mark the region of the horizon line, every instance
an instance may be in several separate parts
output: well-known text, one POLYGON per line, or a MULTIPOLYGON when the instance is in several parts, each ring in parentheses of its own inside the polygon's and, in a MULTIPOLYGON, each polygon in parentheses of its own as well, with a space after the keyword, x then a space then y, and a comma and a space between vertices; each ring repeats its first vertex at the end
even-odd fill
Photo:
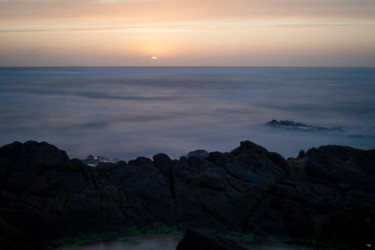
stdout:
POLYGON ((0 66, 0 69, 11 68, 375 68, 375 66, 213 66, 215 65, 209 66, 45 66, 41 65, 43 66, 0 66))

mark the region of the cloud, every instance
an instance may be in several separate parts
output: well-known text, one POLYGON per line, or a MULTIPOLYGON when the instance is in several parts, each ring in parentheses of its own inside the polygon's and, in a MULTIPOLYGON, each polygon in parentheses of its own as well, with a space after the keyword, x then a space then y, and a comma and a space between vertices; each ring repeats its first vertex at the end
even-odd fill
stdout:
POLYGON ((191 22, 150 23, 138 24, 117 25, 107 24, 102 25, 98 24, 79 24, 81 23, 62 25, 33 25, 24 26, 22 25, 0 26, 0 33, 34 33, 49 32, 53 33, 60 32, 95 32, 100 31, 104 32, 109 31, 121 31, 132 30, 150 32, 190 32, 228 30, 246 30, 254 28, 334 28, 357 27, 374 29, 375 25, 375 21, 339 21, 321 20, 313 20, 309 21, 305 20, 291 20, 287 21, 281 20, 260 21, 254 20, 244 20, 240 21, 232 20, 223 21, 219 20, 212 20, 208 21, 204 20, 198 20, 191 22))
POLYGON ((266 19, 289 18, 295 17, 304 18, 349 19, 374 19, 375 1, 361 0, 317 0, 313 1, 309 0, 275 0, 271 1, 257 0, 250 1, 238 0, 148 0, 67 0, 63 1, 51 0, 0 0, 0 13, 2 24, 8 20, 15 22, 22 20, 32 21, 39 20, 46 21, 68 19, 90 19, 107 18, 111 19, 124 17, 124 16, 133 18, 137 20, 150 20, 159 22, 172 21, 213 20, 223 20, 266 19))

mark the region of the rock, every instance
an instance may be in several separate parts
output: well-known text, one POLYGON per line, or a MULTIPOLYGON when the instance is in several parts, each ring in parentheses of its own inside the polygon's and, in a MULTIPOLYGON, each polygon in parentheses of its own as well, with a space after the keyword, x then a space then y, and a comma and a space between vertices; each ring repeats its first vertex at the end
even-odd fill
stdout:
POLYGON ((0 149, 0 157, 5 165, 11 168, 11 170, 17 170, 26 171, 33 174, 41 174, 43 171, 65 165, 69 162, 69 158, 65 151, 60 150, 54 146, 44 142, 40 143, 33 141, 29 141, 24 144, 17 142, 10 144, 5 146, 0 149))
POLYGON ((256 199, 260 199, 267 195, 273 188, 276 184, 287 176, 284 170, 288 171, 288 163, 279 155, 275 153, 270 153, 261 147, 249 142, 242 142, 242 149, 235 151, 235 155, 231 154, 212 153, 206 158, 192 156, 187 159, 182 159, 174 166, 173 171, 175 175, 175 192, 178 215, 177 221, 185 227, 192 227, 200 229, 207 229, 207 224, 216 225, 212 228, 220 228, 240 231, 247 227, 248 218, 257 203, 256 199), (214 164, 219 159, 219 165, 214 164), (202 212, 196 213, 197 210, 202 212))
POLYGON ((375 192, 375 183, 371 181, 375 174, 375 158, 371 152, 373 151, 367 151, 357 150, 349 147, 337 146, 324 146, 317 149, 311 149, 306 153, 308 157, 305 167, 307 175, 332 181, 336 184, 343 190, 348 190, 354 187, 368 192, 375 192))
POLYGON ((210 155, 206 157, 206 159, 221 167, 224 167, 226 162, 229 162, 230 160, 230 159, 227 155, 220 152, 212 152, 208 154, 210 155))
POLYGON ((88 235, 112 232, 122 232, 129 229, 149 230, 161 224, 181 229, 239 231, 265 235, 275 234, 296 239, 313 237, 344 242, 348 235, 357 235, 358 241, 348 239, 348 244, 354 247, 361 242, 370 241, 375 232, 375 188, 373 180, 375 176, 375 150, 366 151, 340 146, 327 146, 308 150, 305 155, 286 161, 283 157, 249 141, 241 142, 240 146, 229 153, 211 152, 204 156, 194 155, 173 160, 164 154, 157 154, 151 159, 140 157, 127 163, 122 161, 116 163, 102 162, 96 168, 88 166, 78 159, 69 160, 66 153, 49 144, 30 141, 26 143, 13 143, 0 148, 0 217, 22 234, 38 242, 71 238, 84 234, 88 235))
POLYGON ((96 165, 96 169, 99 171, 107 171, 118 166, 117 164, 110 162, 100 162, 96 165))
POLYGON ((182 239, 177 246, 176 250, 206 250, 210 249, 221 250, 245 250, 247 249, 233 241, 229 239, 222 237, 214 236, 209 234, 191 230, 186 230, 182 239))
POLYGON ((153 157, 153 162, 154 166, 158 168, 161 172, 163 174, 169 178, 171 177, 172 173, 171 168, 172 170, 172 165, 173 163, 169 156, 165 154, 158 154, 154 156, 153 157))
POLYGON ((290 173, 290 167, 288 163, 280 154, 274 152, 270 152, 267 154, 267 158, 271 161, 276 165, 282 169, 285 173, 285 174, 289 175, 290 173))
POLYGON ((290 130, 302 131, 306 132, 310 132, 310 131, 314 132, 318 131, 319 132, 341 132, 344 130, 340 127, 331 127, 331 128, 316 126, 292 121, 284 120, 276 121, 278 120, 270 120, 272 121, 266 123, 265 125, 268 126, 275 128, 280 128, 290 130))
POLYGON ((240 146, 232 151, 231 153, 234 155, 237 155, 243 153, 250 152, 254 152, 264 154, 268 152, 266 149, 261 146, 249 141, 242 141, 241 143, 240 141, 240 146))
POLYGON ((298 154, 297 158, 303 158, 305 155, 305 151, 304 150, 300 150, 298 154))
POLYGON ((188 153, 186 157, 188 158, 191 157, 200 157, 204 158, 208 156, 210 154, 205 150, 194 150, 196 151, 192 151, 188 153))
MULTIPOLYGON (((295 205, 289 205, 287 210, 284 208, 285 213, 290 210, 301 209, 305 211, 304 216, 296 218, 292 217, 289 224, 293 228, 288 230, 298 232, 301 224, 311 225, 311 231, 321 239, 328 240, 334 239, 337 242, 341 241, 356 247, 360 244, 365 245, 363 242, 371 242, 371 238, 368 234, 375 234, 375 228, 374 218, 375 212, 375 197, 374 193, 375 183, 372 181, 375 176, 375 159, 373 155, 374 150, 365 151, 342 146, 322 146, 317 149, 315 148, 308 150, 303 158, 289 159, 293 170, 291 171, 294 181, 290 184, 288 184, 289 192, 283 186, 283 193, 278 195, 279 200, 286 196, 292 199, 295 205)), ((308 236, 308 231, 303 234, 308 236)))

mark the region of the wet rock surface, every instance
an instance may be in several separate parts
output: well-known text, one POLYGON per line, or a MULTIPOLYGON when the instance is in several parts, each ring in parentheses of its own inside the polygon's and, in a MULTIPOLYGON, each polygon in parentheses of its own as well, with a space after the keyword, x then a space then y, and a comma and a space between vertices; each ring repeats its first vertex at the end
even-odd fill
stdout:
POLYGON ((238 231, 263 235, 278 235, 297 239, 313 237, 339 241, 355 246, 371 244, 375 233, 375 150, 366 151, 340 146, 327 146, 311 149, 299 158, 286 160, 277 153, 268 152, 265 148, 248 141, 241 142, 239 147, 228 153, 217 152, 192 154, 174 161, 164 154, 155 155, 152 159, 141 157, 128 162, 100 163, 96 168, 88 166, 76 159, 70 160, 66 153, 49 144, 30 141, 23 144, 16 142, 0 148, 0 219, 15 228, 20 233, 39 242, 63 239, 83 234, 87 235, 108 232, 123 232, 127 229, 149 230, 162 224, 182 230, 191 229, 214 231, 238 231))

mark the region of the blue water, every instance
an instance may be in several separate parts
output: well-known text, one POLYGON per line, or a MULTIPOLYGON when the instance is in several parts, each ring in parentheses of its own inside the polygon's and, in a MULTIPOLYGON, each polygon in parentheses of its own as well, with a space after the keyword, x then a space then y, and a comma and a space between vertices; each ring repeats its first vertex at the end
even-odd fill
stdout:
POLYGON ((205 149, 209 151, 227 151, 233 149, 243 140, 250 140, 287 157, 296 156, 299 150, 329 144, 345 145, 365 149, 375 148, 375 68, 370 68, 0 68, 0 146, 17 140, 23 142, 29 140, 46 141, 66 150, 70 157, 85 158, 89 153, 120 159, 129 160, 141 155, 148 157, 160 152, 168 153, 173 159, 196 149, 205 149), (340 127, 340 130, 306 131, 269 127, 263 125, 273 119, 293 121, 309 125, 327 128, 340 127))

